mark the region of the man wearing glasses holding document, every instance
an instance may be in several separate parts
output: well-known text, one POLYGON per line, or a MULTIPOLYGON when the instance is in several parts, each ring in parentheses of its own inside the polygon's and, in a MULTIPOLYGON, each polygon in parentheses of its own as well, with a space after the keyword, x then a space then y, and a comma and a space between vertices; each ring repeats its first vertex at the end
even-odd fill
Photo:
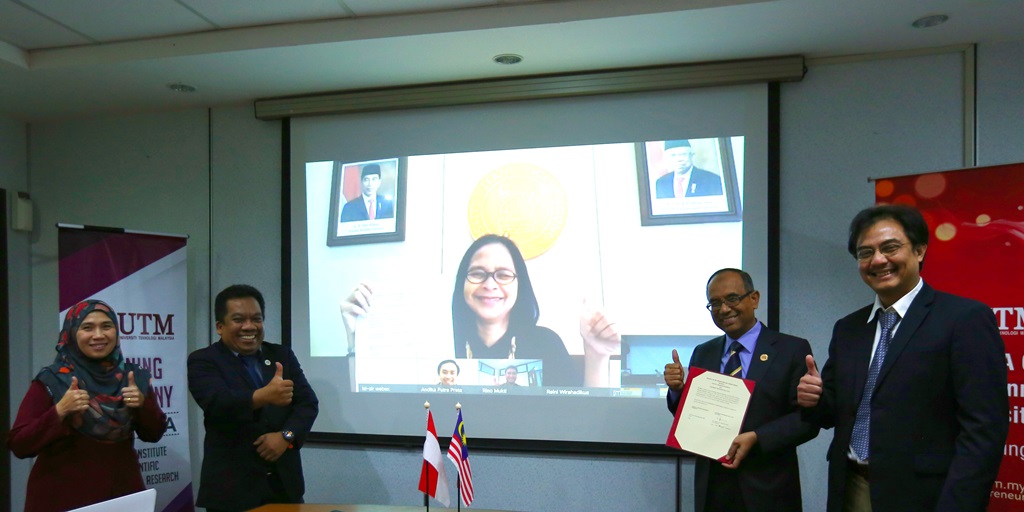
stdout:
MULTIPOLYGON (((727 267, 713 273, 707 284, 708 309, 714 322, 725 334, 696 346, 688 366, 726 374, 754 381, 755 385, 741 429, 726 455, 731 462, 723 463, 698 455, 695 465, 695 511, 802 511, 798 463, 796 447, 818 435, 818 427, 803 420, 796 399, 796 387, 806 371, 805 358, 812 353, 807 340, 773 331, 759 322, 755 315, 760 297, 748 272, 727 267)), ((668 388, 668 408, 673 414, 679 409, 686 373, 674 349, 673 362, 665 365, 664 379, 668 388)))

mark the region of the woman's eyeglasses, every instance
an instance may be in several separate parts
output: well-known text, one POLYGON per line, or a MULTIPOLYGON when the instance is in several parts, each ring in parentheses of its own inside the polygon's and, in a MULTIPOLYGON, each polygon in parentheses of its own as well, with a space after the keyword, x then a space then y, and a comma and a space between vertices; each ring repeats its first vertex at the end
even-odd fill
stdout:
POLYGON ((504 285, 512 283, 517 277, 513 271, 506 269, 500 269, 490 272, 480 269, 472 269, 467 273, 466 280, 473 284, 481 284, 493 277, 494 281, 499 284, 504 285))

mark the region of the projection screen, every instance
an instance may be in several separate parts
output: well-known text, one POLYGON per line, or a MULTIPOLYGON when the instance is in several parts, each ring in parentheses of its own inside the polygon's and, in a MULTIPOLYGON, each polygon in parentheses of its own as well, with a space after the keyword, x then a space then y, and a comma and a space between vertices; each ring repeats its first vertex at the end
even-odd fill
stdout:
POLYGON ((315 432, 349 438, 423 436, 425 401, 430 403, 439 432, 451 430, 460 403, 470 437, 499 447, 502 442, 573 442, 663 446, 671 423, 660 373, 676 347, 685 363, 695 345, 720 334, 706 309, 705 283, 713 270, 737 266, 752 273, 767 312, 768 85, 763 84, 300 118, 291 121, 291 199, 292 346, 321 401, 315 432), (526 272, 518 272, 508 247, 493 260, 466 258, 484 284, 473 284, 458 268, 473 241, 486 234, 506 235, 521 253, 526 272), (530 288, 536 301, 535 325, 514 332, 502 310, 525 308, 530 288), (341 311, 361 283, 371 290, 369 311, 346 324, 341 311), (594 318, 603 318, 621 338, 621 344, 586 331, 594 318), (486 345, 503 326, 507 328, 497 346, 486 345), (469 308, 468 327, 452 316, 469 308), (594 349, 585 357, 588 334, 594 349), (501 267, 517 276, 499 275, 501 267))

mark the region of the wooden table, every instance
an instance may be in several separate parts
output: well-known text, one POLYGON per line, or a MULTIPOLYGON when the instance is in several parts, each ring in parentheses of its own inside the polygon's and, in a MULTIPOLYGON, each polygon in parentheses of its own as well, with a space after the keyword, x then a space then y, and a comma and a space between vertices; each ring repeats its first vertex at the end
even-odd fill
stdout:
MULTIPOLYGON (((252 510, 249 512, 426 512, 426 507, 420 506, 361 505, 323 504, 267 504, 252 510)), ((446 512, 455 512, 457 508, 440 508, 432 505, 429 511, 446 512)), ((509 512, 504 511, 468 508, 462 509, 466 512, 509 512)))

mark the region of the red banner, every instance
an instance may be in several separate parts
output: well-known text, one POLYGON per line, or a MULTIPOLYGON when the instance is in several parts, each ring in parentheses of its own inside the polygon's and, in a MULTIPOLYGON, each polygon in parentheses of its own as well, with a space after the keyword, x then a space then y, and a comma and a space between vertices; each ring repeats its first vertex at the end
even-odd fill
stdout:
POLYGON ((877 203, 897 203, 914 205, 922 212, 930 228, 930 241, 922 274, 924 280, 937 289, 978 300, 993 307, 1006 348, 1006 360, 1009 373, 1010 431, 1005 445, 1003 462, 993 492, 988 511, 1021 510, 1024 499, 1024 294, 1024 271, 1018 268, 1024 261, 1024 163, 925 174, 878 180, 875 187, 877 203))

